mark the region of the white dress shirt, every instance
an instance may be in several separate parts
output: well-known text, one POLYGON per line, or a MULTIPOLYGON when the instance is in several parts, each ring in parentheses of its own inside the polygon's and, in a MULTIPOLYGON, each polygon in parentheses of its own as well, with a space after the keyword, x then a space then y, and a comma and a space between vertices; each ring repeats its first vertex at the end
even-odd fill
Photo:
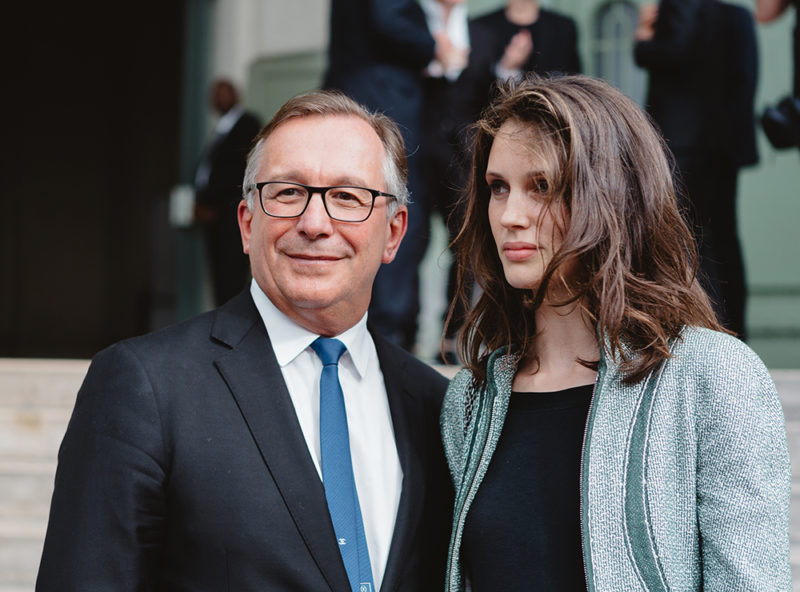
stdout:
MULTIPOLYGON (((356 325, 336 337, 348 348, 339 361, 339 376, 345 403, 353 468, 370 558, 375 589, 380 589, 387 561, 400 499, 403 475, 397 451, 387 394, 374 343, 366 327, 366 313, 356 325)), ((250 291, 265 326, 291 398, 303 434, 318 474, 322 479, 319 429, 321 360, 309 346, 318 336, 295 323, 276 308, 253 279, 250 291)))
MULTIPOLYGON (((428 28, 432 35, 443 33, 447 36, 454 47, 469 51, 470 43, 468 27, 468 14, 466 4, 455 4, 450 7, 449 17, 445 20, 445 8, 439 0, 420 0, 419 3, 425 15, 428 28)), ((467 65, 466 61, 462 64, 445 68, 442 63, 435 59, 429 63, 426 72, 431 77, 438 78, 445 77, 452 82, 456 80, 467 65)))

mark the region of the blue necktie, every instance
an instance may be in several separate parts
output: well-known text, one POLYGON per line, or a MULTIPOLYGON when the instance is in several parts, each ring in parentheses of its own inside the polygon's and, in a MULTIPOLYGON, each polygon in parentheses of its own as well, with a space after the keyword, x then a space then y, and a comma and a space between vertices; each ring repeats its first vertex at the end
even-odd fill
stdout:
POLYGON ((340 340, 320 337, 310 344, 323 363, 320 385, 320 440, 323 481, 326 497, 340 552, 353 592, 374 592, 369 556, 351 460, 345 403, 338 375, 338 360, 347 349, 340 340))

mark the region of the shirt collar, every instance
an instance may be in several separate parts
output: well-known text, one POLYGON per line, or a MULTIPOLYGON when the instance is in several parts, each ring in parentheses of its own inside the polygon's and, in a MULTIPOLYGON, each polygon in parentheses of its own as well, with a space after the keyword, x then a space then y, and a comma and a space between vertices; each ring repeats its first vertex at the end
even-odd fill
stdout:
POLYGON ((238 121, 245 111, 238 104, 227 111, 219 120, 215 128, 215 133, 221 135, 227 134, 238 121))
MULTIPOLYGON (((279 365, 284 367, 293 362, 302 352, 306 350, 319 335, 312 332, 299 325, 279 310, 269 299, 254 279, 251 279, 250 292, 258 311, 267 330, 279 365)), ((335 337, 343 342, 359 376, 363 377, 366 373, 370 355, 372 339, 366 327, 367 313, 366 312, 355 325, 335 337)))

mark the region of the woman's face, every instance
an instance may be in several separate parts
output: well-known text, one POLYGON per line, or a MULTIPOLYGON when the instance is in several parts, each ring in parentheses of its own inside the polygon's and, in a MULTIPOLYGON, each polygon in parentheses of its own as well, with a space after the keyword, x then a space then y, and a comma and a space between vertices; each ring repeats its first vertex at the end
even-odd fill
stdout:
POLYGON ((534 149, 533 140, 540 135, 533 135, 529 128, 516 121, 508 121, 503 124, 495 137, 490 151, 485 178, 490 191, 488 214, 491 228, 506 279, 513 288, 534 290, 539 286, 547 266, 562 243, 562 231, 566 216, 564 206, 557 203, 550 204, 550 190, 547 179, 554 166, 542 155, 548 151, 534 149))

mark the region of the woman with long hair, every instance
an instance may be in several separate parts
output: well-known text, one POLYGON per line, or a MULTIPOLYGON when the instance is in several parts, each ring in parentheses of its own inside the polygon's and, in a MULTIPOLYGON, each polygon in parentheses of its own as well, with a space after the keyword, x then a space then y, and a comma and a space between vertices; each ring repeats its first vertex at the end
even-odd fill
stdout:
POLYGON ((790 473, 784 419, 773 381, 758 356, 737 338, 723 332, 696 277, 697 258, 692 236, 678 209, 668 149, 646 116, 632 101, 606 83, 578 75, 505 84, 476 126, 471 178, 465 193, 466 217, 455 242, 459 272, 482 289, 458 337, 459 353, 465 367, 452 381, 441 413, 444 444, 457 492, 446 589, 457 592, 469 584, 472 592, 507 590, 671 591, 676 590, 790 590, 789 509, 790 473))

